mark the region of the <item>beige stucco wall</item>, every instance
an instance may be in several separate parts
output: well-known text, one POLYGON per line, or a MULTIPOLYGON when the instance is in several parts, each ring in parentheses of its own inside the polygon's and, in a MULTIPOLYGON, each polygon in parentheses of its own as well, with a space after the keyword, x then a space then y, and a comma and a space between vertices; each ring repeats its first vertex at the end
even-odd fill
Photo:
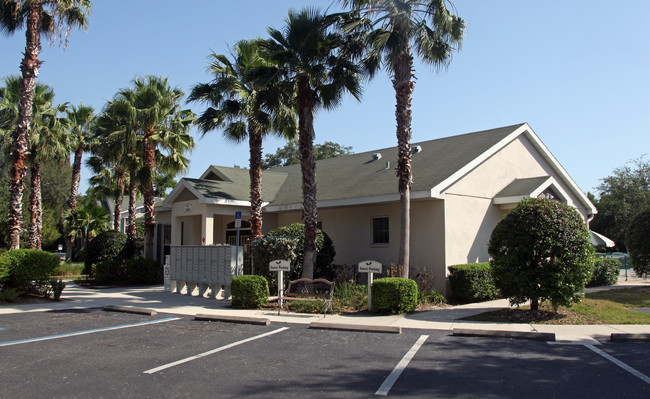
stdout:
POLYGON ((492 204, 492 198, 516 178, 528 178, 548 175, 554 177, 559 186, 568 194, 573 204, 586 220, 587 212, 576 197, 551 167, 537 152, 530 141, 522 135, 470 172, 457 182, 444 191, 445 215, 447 222, 445 226, 446 242, 446 265, 488 261, 487 247, 492 230, 507 211, 501 207, 492 204))

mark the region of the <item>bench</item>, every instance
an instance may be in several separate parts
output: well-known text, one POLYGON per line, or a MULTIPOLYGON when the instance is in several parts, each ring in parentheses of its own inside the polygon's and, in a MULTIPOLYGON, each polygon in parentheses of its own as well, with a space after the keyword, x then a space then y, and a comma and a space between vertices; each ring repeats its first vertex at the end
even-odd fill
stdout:
POLYGON ((280 299, 278 310, 279 315, 284 301, 317 301, 324 302, 326 305, 324 313, 325 318, 328 308, 333 315, 332 305, 332 301, 335 283, 324 279, 310 279, 302 278, 296 280, 290 281, 288 287, 280 299))

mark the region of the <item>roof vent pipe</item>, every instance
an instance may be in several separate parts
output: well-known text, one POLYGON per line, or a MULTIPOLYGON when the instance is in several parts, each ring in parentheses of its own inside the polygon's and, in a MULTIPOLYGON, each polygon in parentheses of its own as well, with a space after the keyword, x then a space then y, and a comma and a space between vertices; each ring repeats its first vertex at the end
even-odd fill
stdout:
POLYGON ((417 145, 413 146, 411 150, 412 152, 412 154, 414 154, 418 153, 422 151, 422 147, 420 145, 417 145))
POLYGON ((385 170, 388 170, 390 167, 390 161, 388 161, 386 162, 386 166, 385 170))
POLYGON ((372 158, 373 160, 377 160, 381 158, 382 158, 382 157, 381 153, 374 153, 372 154, 372 158))

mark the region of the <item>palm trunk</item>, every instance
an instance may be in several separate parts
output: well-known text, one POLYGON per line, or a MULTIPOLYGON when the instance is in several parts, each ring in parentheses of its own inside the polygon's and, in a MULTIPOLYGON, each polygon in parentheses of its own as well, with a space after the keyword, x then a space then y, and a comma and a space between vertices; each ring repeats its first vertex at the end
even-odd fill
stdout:
POLYGON ((313 143, 315 136, 313 125, 313 114, 314 100, 308 77, 301 75, 298 78, 298 89, 297 98, 299 117, 299 147, 301 160, 302 180, 303 206, 303 221, 305 225, 305 233, 302 278, 312 279, 316 254, 317 199, 316 172, 316 166, 313 149, 313 143))
POLYGON ((124 191, 125 186, 124 181, 124 172, 120 170, 117 173, 117 182, 118 194, 115 199, 114 210, 114 223, 113 230, 119 231, 120 227, 122 208, 122 202, 124 191))
POLYGON ((40 173, 40 166, 39 162, 35 161, 32 166, 31 171, 30 219, 30 222, 28 236, 28 248, 33 249, 41 249, 41 241, 40 237, 42 229, 42 211, 41 196, 40 173))
POLYGON ((254 240, 262 236, 262 165, 262 136, 259 128, 253 122, 249 121, 248 126, 250 159, 249 160, 250 168, 249 172, 250 180, 251 218, 250 220, 251 226, 251 240, 254 240))
POLYGON ((150 139, 154 132, 149 132, 145 135, 144 142, 145 151, 143 159, 144 165, 148 170, 148 180, 144 185, 143 193, 144 195, 145 220, 144 229, 145 236, 144 249, 144 254, 146 259, 153 259, 154 251, 155 216, 154 203, 154 182, 153 184, 155 169, 155 146, 150 139))
POLYGON ((33 94, 38 74, 38 69, 41 63, 38 59, 41 47, 40 38, 42 3, 38 1, 31 1, 28 13, 26 36, 26 45, 24 57, 21 63, 21 69, 22 75, 19 102, 19 112, 16 130, 13 135, 14 144, 13 149, 13 162, 11 170, 10 193, 9 236, 9 249, 18 249, 20 245, 20 237, 22 230, 22 201, 24 189, 23 181, 27 168, 25 164, 29 134, 29 129, 32 117, 33 94))
POLYGON ((127 238, 129 243, 134 249, 136 242, 136 197, 137 193, 136 176, 136 172, 132 171, 130 174, 129 189, 129 206, 128 215, 127 238))
MULTIPOLYGON (((80 179, 81 164, 83 152, 83 148, 80 144, 75 151, 72 171, 71 192, 70 190, 69 208, 71 212, 75 212, 77 203, 78 190, 80 179)), ((70 234, 66 234, 66 260, 69 264, 71 261, 73 242, 74 235, 70 234)))
POLYGON ((414 85, 411 79, 413 59, 410 53, 410 48, 407 42, 402 48, 396 63, 393 84, 396 96, 396 112, 395 110, 397 128, 396 132, 398 144, 398 160, 397 171, 401 210, 400 214, 401 224, 398 266, 402 266, 402 278, 409 278, 410 248, 410 189, 412 181, 411 156, 411 104, 414 85))

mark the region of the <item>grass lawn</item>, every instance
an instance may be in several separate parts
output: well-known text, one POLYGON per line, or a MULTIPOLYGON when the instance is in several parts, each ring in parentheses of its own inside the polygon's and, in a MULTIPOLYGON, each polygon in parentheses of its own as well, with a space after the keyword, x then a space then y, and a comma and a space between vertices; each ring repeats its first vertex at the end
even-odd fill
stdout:
POLYGON ((620 288, 586 294, 585 299, 571 308, 560 307, 556 314, 549 303, 544 303, 539 311, 531 312, 528 306, 523 306, 518 309, 505 309, 489 312, 466 318, 463 320, 481 321, 550 324, 650 324, 650 314, 635 311, 628 308, 650 308, 650 287, 635 287, 631 288, 620 288))
POLYGON ((77 262, 75 263, 63 263, 59 266, 58 275, 55 277, 77 278, 81 277, 83 273, 84 267, 84 262, 77 262))

